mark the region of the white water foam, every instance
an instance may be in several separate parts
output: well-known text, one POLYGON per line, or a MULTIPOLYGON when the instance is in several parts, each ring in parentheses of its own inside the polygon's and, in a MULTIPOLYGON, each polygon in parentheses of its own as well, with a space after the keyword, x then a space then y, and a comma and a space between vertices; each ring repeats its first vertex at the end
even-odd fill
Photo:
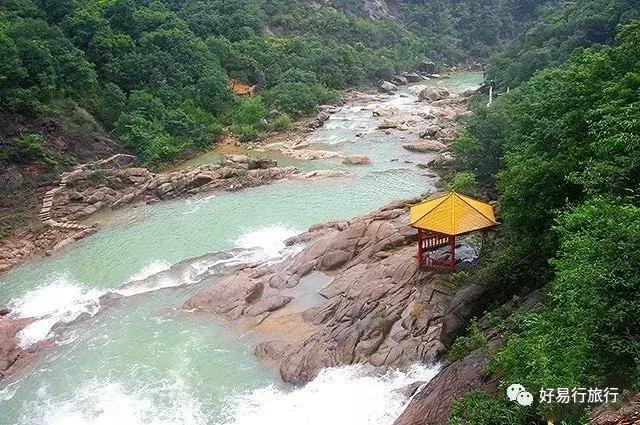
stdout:
POLYGON ((76 390, 71 399, 62 401, 54 399, 44 388, 40 390, 29 417, 22 418, 22 423, 45 425, 162 425, 201 425, 207 422, 200 402, 194 397, 181 379, 176 379, 169 383, 162 383, 152 388, 140 388, 130 389, 117 382, 109 382, 103 383, 92 381, 76 390), (35 418, 33 412, 40 416, 35 418))
POLYGON ((60 275, 47 282, 43 285, 26 293, 21 297, 11 302, 12 315, 25 318, 30 317, 38 319, 26 327, 19 333, 20 346, 24 348, 45 339, 49 336, 54 325, 60 322, 70 323, 84 313, 94 315, 99 309, 99 298, 104 292, 99 290, 88 288, 72 281, 65 275, 60 275))
POLYGON ((151 276, 159 273, 163 271, 167 270, 171 267, 171 263, 167 261, 163 260, 153 260, 148 264, 129 278, 125 283, 128 283, 134 281, 138 281, 146 279, 151 276))
POLYGON ((363 365, 352 365, 341 367, 324 369, 314 380, 303 387, 290 391, 285 391, 271 386, 259 389, 248 394, 235 397, 229 401, 227 425, 254 425, 258 423, 286 425, 306 424, 311 425, 343 424, 356 425, 391 425, 402 412, 410 399, 403 389, 417 381, 429 381, 438 373, 440 366, 413 365, 408 372, 390 371, 383 375, 374 375, 371 367, 363 365))
POLYGON ((288 247, 285 245, 285 241, 299 233, 297 230, 279 225, 274 225, 247 231, 236 239, 235 243, 239 248, 250 249, 258 249, 254 252, 253 261, 267 261, 281 257, 286 252, 288 247))

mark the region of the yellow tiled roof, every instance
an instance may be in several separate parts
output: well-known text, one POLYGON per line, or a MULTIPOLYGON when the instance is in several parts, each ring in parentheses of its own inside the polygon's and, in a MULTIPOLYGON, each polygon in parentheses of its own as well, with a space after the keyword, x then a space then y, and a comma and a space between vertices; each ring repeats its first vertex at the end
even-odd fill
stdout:
POLYGON ((459 235, 492 227, 499 224, 495 218, 493 207, 489 204, 453 192, 447 195, 433 199, 427 200, 410 208, 410 223, 412 227, 428 230, 448 235, 459 235))

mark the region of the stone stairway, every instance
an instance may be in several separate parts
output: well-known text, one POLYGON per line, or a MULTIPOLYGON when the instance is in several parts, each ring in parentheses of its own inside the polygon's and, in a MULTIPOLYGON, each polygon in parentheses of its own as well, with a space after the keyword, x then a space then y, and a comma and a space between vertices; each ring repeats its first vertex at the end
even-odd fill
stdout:
POLYGON ((76 230, 80 231, 88 229, 87 227, 77 222, 64 220, 60 221, 53 218, 52 215, 52 211, 55 194, 63 188, 66 184, 63 177, 60 181, 57 187, 52 188, 45 192, 41 208, 39 213, 39 217, 42 222, 52 227, 68 230, 76 230))

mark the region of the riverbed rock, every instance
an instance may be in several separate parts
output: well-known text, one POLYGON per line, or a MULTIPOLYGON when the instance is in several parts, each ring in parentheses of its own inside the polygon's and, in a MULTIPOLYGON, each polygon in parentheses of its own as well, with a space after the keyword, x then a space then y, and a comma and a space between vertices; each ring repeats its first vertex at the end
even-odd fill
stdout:
POLYGON ((311 121, 308 125, 309 128, 316 129, 322 127, 326 121, 330 118, 330 114, 328 111, 322 110, 316 117, 316 118, 311 121))
POLYGON ((426 153, 429 152, 440 152, 446 149, 447 146, 437 141, 433 140, 425 140, 423 141, 415 142, 404 144, 402 145, 404 149, 414 152, 426 153))
POLYGON ((397 75, 393 77, 392 82, 397 85, 406 85, 408 84, 408 80, 406 77, 397 75))
POLYGON ((433 125, 429 126, 422 131, 419 135, 419 137, 423 139, 427 138, 430 139, 435 138, 442 129, 439 125, 433 125))
POLYGON ((423 77, 416 73, 414 73, 408 72, 403 74, 406 80, 411 83, 415 83, 423 81, 423 77))
POLYGON ((426 58, 421 61, 420 67, 420 71, 421 71, 427 74, 435 74, 436 70, 436 65, 434 61, 430 59, 426 58))
POLYGON ((423 101, 427 100, 432 102, 439 101, 445 99, 450 96, 449 91, 444 88, 440 87, 429 87, 419 93, 418 98, 419 101, 423 101))
POLYGON ((384 81, 379 85, 379 90, 384 93, 390 94, 396 92, 398 89, 396 85, 388 81, 384 81))
POLYGON ((344 157, 342 162, 343 164, 352 165, 366 165, 371 163, 371 160, 368 156, 364 155, 350 155, 344 157))
POLYGON ((378 129, 384 130, 389 129, 394 129, 399 127, 399 123, 394 121, 385 119, 378 125, 378 129))
POLYGON ((18 335, 20 331, 35 320, 28 318, 15 319, 3 317, 0 317, 0 380, 8 376, 11 368, 21 355, 23 350, 19 346, 19 339, 18 335))

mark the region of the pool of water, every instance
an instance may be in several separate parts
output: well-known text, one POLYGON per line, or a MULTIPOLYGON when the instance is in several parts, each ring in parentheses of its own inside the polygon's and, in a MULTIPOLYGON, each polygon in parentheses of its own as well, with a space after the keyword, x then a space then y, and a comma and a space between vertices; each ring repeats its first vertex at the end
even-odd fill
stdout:
MULTIPOLYGON (((274 419, 273 405, 284 410, 281 423, 299 423, 308 414, 309 423, 325 423, 333 418, 317 414, 320 401, 338 403, 335 395, 369 387, 369 397, 382 400, 374 407, 364 396, 360 404, 354 402, 354 418, 349 423, 391 423, 406 400, 393 391, 406 383, 434 373, 432 369, 422 367, 406 373, 376 375, 362 366, 331 369, 305 388, 293 390, 280 382, 276 370, 255 360, 252 354, 252 341, 212 318, 182 312, 179 308, 190 295, 215 282, 215 276, 195 285, 174 287, 171 281, 161 284, 165 289, 117 299, 105 306, 98 302, 100 296, 125 284, 152 275, 186 259, 229 249, 250 250, 255 259, 274 259, 286 254, 284 240, 319 222, 356 216, 373 210, 394 199, 417 196, 433 190, 434 180, 415 166, 429 159, 427 155, 411 153, 401 148, 402 142, 417 136, 411 131, 386 134, 376 129, 378 120, 373 118, 372 108, 383 106, 413 109, 416 101, 403 91, 376 104, 347 105, 309 138, 314 144, 348 153, 369 155, 373 163, 365 166, 345 166, 335 159, 296 165, 312 168, 347 168, 355 173, 354 177, 309 181, 287 181, 232 193, 220 193, 124 209, 112 214, 102 230, 58 255, 25 264, 0 279, 0 305, 11 305, 16 316, 40 318, 21 334, 21 343, 26 346, 53 334, 57 343, 16 380, 0 383, 0 424, 160 424, 255 423, 257 418, 274 419), (71 324, 55 330, 58 323, 71 324)), ((463 91, 481 82, 479 74, 463 74, 437 82, 463 91)), ((204 157, 202 163, 215 159, 204 157)))

